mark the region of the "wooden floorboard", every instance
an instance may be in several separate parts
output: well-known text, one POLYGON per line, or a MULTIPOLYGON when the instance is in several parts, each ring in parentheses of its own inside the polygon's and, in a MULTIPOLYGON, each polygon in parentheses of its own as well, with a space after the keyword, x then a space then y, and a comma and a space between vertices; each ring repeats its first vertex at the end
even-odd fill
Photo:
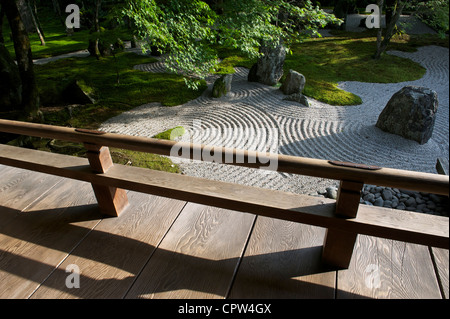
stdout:
POLYGON ((132 285, 154 251, 186 203, 184 202, 140 193, 128 192, 130 205, 120 218, 104 218, 86 237, 83 241, 43 284, 32 297, 37 298, 123 298, 132 285), (81 275, 79 279, 80 287, 76 289, 66 287, 65 280, 67 276, 65 269, 70 265, 77 265, 81 275))
POLYGON ((437 299, 441 298, 438 284, 428 247, 419 245, 372 237, 359 235, 349 268, 338 272, 337 287, 337 298, 366 298, 389 299, 437 299))
POLYGON ((126 298, 153 298, 161 299, 196 298, 209 299, 225 298, 227 295, 254 221, 254 215, 189 203, 184 209, 156 251, 128 294, 126 298))
POLYGON ((33 172, 0 165, 0 227, 4 226, 20 212, 37 200, 61 181, 63 178, 33 172))
POLYGON ((442 297, 449 300, 449 250, 442 249, 436 248, 431 248, 431 252, 435 266, 437 277, 441 290, 442 297))
POLYGON ((359 235, 349 269, 343 270, 332 269, 320 263, 325 228, 286 221, 134 192, 128 192, 130 206, 119 218, 111 218, 100 214, 91 185, 87 183, 21 170, 0 165, 0 298, 141 298, 186 299, 209 298, 252 299, 357 298, 438 298, 449 298, 449 255, 448 250, 359 235), (80 272, 80 288, 67 289, 67 265, 78 265, 80 272))
POLYGON ((252 298, 252 299, 273 298, 334 298, 335 292, 335 281, 336 271, 325 266, 321 262, 322 246, 325 233, 325 229, 317 227, 259 216, 257 220, 229 297, 237 299, 252 298))
POLYGON ((66 181, 48 191, 45 195, 21 212, 5 226, 1 228, 0 237, 0 298, 28 298, 69 254, 83 238, 98 222, 100 216, 90 184, 73 181, 66 181))

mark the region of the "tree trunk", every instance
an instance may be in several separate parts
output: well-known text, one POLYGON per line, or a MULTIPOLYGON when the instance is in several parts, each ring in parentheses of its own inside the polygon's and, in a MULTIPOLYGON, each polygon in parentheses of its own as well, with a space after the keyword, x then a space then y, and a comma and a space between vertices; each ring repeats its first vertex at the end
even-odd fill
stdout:
POLYGON ((37 26, 39 29, 43 37, 45 38, 45 35, 41 24, 40 21, 38 14, 38 12, 36 0, 29 0, 32 1, 32 11, 36 20, 37 26))
POLYGON ((396 26, 397 22, 398 22, 403 9, 404 8, 406 4, 406 0, 402 2, 398 1, 396 11, 389 24, 387 27, 384 37, 380 44, 378 45, 377 50, 374 56, 374 59, 379 59, 381 56, 385 51, 394 33, 396 26))
POLYGON ((338 27, 342 30, 346 30, 346 25, 348 12, 349 6, 348 0, 336 0, 335 3, 333 12, 336 17, 340 19, 344 20, 344 23, 338 27))
POLYGON ((23 23, 27 32, 31 33, 35 31, 35 27, 32 20, 32 14, 30 8, 29 8, 27 0, 17 0, 15 1, 23 23))
POLYGON ((35 29, 38 35, 42 46, 45 46, 45 40, 43 32, 38 21, 36 13, 32 8, 28 0, 27 2, 27 6, 28 6, 32 21, 35 29))
POLYGON ((396 8, 396 0, 386 0, 386 5, 385 9, 386 15, 386 26, 389 25, 392 19, 395 14, 396 8))
POLYGON ((4 12, 3 7, 0 4, 0 44, 3 44, 4 43, 3 30, 4 12))
POLYGON ((379 28, 377 32, 377 47, 376 52, 380 52, 379 51, 381 47, 382 39, 382 13, 384 2, 384 0, 378 0, 377 3, 377 4, 380 9, 380 13, 378 18, 379 20, 378 22, 379 28))
POLYGON ((21 108, 25 116, 35 119, 39 116, 39 95, 34 72, 34 68, 30 43, 27 32, 21 18, 21 16, 15 1, 13 0, 0 0, 1 5, 4 10, 10 26, 13 38, 15 52, 22 85, 22 103, 21 108))
POLYGON ((14 60, 10 55, 3 43, 0 43, 0 72, 1 76, 0 87, 0 112, 6 112, 17 111, 17 108, 20 107, 22 100, 22 86, 19 71, 17 66, 14 60))
POLYGON ((66 26, 65 21, 62 15, 60 7, 59 2, 58 0, 52 0, 54 12, 57 13, 61 23, 64 26, 66 26))
POLYGON ((102 0, 97 0, 96 2, 95 19, 94 23, 95 25, 95 30, 96 32, 100 32, 99 16, 101 4, 102 0))
MULTIPOLYGON (((89 44, 90 50, 89 48, 90 53, 98 59, 100 58, 101 54, 99 47, 99 40, 98 36, 94 39, 91 39, 89 44)), ((94 29, 93 31, 97 34, 97 36, 100 32, 99 15, 101 4, 101 0, 97 0, 96 3, 95 13, 94 18, 94 29)))

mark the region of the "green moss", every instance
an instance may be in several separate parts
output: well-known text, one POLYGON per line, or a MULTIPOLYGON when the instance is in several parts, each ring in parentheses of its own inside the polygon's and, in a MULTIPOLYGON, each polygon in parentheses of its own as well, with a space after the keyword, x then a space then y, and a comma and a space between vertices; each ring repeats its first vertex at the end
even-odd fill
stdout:
POLYGON ((207 86, 204 80, 198 91, 186 87, 183 77, 171 74, 163 74, 144 72, 132 69, 135 65, 155 62, 156 59, 131 53, 124 52, 116 55, 116 57, 106 57, 99 60, 92 57, 82 58, 72 58, 60 60, 43 65, 36 65, 37 81, 41 96, 45 97, 44 101, 53 94, 57 94, 64 89, 64 85, 76 79, 92 94, 97 103, 93 105, 83 105, 74 109, 69 119, 67 110, 63 109, 56 112, 46 110, 45 106, 52 106, 44 104, 42 109, 48 123, 58 125, 69 125, 75 127, 96 128, 109 118, 143 104, 154 102, 159 102, 165 106, 173 106, 183 104, 200 96, 207 86))
MULTIPOLYGON (((424 75, 426 70, 417 63, 407 59, 385 54, 378 60, 372 59, 376 46, 376 30, 370 30, 356 33, 332 30, 333 37, 309 39, 302 43, 291 47, 292 54, 287 56, 284 67, 285 73, 290 69, 300 72, 306 77, 306 85, 304 89, 304 94, 320 101, 333 105, 356 105, 362 103, 361 98, 351 93, 338 88, 338 83, 345 81, 357 81, 371 83, 394 83, 406 81, 413 81, 419 79, 424 75)), ((448 48, 448 39, 442 39, 437 36, 427 35, 401 35, 392 39, 388 49, 414 52, 419 46, 428 45, 440 45, 448 48)), ((241 57, 237 51, 224 48, 219 48, 219 56, 222 60, 217 71, 220 74, 234 73, 233 66, 244 66, 249 68, 257 61, 241 57)))
POLYGON ((173 140, 177 139, 177 138, 182 136, 185 134, 185 130, 184 127, 180 126, 176 126, 178 127, 173 128, 157 134, 154 136, 153 137, 158 139, 173 140))
POLYGON ((390 55, 385 55, 379 60, 371 59, 375 49, 376 38, 364 38, 328 37, 317 39, 311 39, 292 48, 293 54, 287 57, 285 63, 285 71, 292 69, 301 73, 306 77, 306 82, 304 94, 320 101, 334 105, 353 105, 362 103, 360 97, 340 89, 337 86, 340 81, 355 81, 371 83, 394 83, 419 79, 424 75, 426 70, 417 63, 410 60, 390 55))
MULTIPOLYGON (((90 35, 90 30, 76 30, 72 35, 68 35, 65 27, 61 22, 59 17, 53 10, 43 7, 39 7, 39 17, 45 36, 45 46, 42 46, 39 38, 36 33, 30 33, 29 37, 34 59, 44 58, 87 49, 90 35)), ((15 56, 13 43, 9 37, 10 31, 9 25, 6 18, 3 21, 3 32, 5 39, 5 45, 12 56, 15 56)), ((131 32, 127 28, 121 27, 113 30, 115 36, 120 38, 125 41, 127 40, 131 40, 132 36, 131 32)))
MULTIPOLYGON (((178 165, 174 164, 169 158, 154 154, 146 153, 114 148, 110 148, 111 158, 115 164, 128 165, 169 172, 174 173, 180 173, 180 169, 178 165)), ((80 157, 86 157, 86 150, 83 145, 84 144, 65 141, 31 137, 27 136, 22 136, 7 143, 8 145, 31 148, 38 150, 80 157)))
POLYGON ((119 149, 111 148, 110 150, 112 159, 114 163, 124 165, 129 165, 133 166, 146 168, 174 173, 180 173, 180 168, 175 164, 168 158, 154 154, 138 152, 123 149, 119 149))
POLYGON ((214 73, 221 75, 228 74, 232 74, 235 72, 234 67, 238 67, 239 66, 249 68, 257 61, 255 60, 242 57, 236 55, 232 55, 223 59, 219 64, 217 69, 214 73))

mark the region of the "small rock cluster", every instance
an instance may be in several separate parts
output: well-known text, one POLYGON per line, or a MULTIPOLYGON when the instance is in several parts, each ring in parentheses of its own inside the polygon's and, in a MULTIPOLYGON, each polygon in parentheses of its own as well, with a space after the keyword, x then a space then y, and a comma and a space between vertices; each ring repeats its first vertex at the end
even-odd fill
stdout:
POLYGON ((302 94, 306 81, 305 76, 300 73, 293 70, 289 70, 285 80, 281 86, 280 89, 284 94, 289 95, 283 99, 285 100, 297 102, 303 105, 308 107, 309 105, 307 98, 302 94))
MULTIPOLYGON (((414 211, 415 212, 432 214, 436 215, 449 216, 449 197, 425 193, 406 190, 401 190, 396 188, 375 186, 373 185, 365 185, 361 193, 360 203, 367 205, 391 208, 402 210, 414 211)), ((328 198, 336 199, 337 197, 338 187, 328 187, 324 190, 319 190, 316 194, 328 198)))

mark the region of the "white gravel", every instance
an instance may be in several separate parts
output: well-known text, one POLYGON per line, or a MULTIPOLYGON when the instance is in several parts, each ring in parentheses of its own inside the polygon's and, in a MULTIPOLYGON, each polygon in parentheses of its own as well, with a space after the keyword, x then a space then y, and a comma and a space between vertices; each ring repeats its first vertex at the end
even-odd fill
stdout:
MULTIPOLYGON (((347 161, 409 170, 435 173, 436 158, 449 156, 449 49, 429 45, 413 53, 393 52, 388 53, 412 59, 428 69, 424 77, 416 81, 388 84, 352 82, 341 82, 339 87, 360 96, 364 103, 356 106, 332 106, 309 98, 310 107, 306 108, 297 103, 283 100, 284 96, 278 89, 257 83, 247 82, 248 69, 237 68, 232 83, 232 90, 228 96, 216 99, 210 97, 214 77, 208 79, 209 86, 202 96, 183 105, 172 107, 163 107, 157 103, 146 104, 104 122, 100 130, 129 135, 151 137, 158 133, 177 126, 184 126, 188 132, 183 138, 206 144, 278 153, 305 157, 347 161), (378 116, 392 95, 406 85, 424 86, 434 90, 438 93, 439 104, 433 136, 425 145, 383 132, 375 127, 378 116)), ((176 159, 172 158, 181 168, 184 174, 211 179, 300 193, 311 193, 332 185, 337 185, 337 181, 252 169, 220 164, 176 159)), ((161 63, 135 67, 144 71, 159 72, 164 69, 161 63)))

